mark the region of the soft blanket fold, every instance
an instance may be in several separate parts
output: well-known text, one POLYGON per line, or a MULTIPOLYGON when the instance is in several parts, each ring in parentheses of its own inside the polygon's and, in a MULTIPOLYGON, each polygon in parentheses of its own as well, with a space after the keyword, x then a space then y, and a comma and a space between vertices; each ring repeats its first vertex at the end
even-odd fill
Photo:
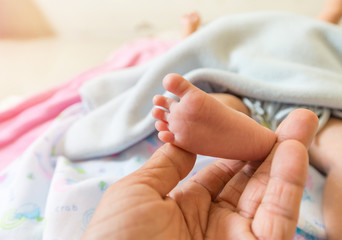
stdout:
POLYGON ((84 102, 89 103, 88 107, 92 109, 86 116, 75 123, 67 132, 58 147, 59 151, 72 159, 82 159, 107 155, 119 152, 145 138, 154 131, 154 120, 151 116, 152 99, 155 94, 165 94, 162 85, 162 78, 167 74, 172 72, 180 74, 206 91, 226 91, 240 95, 264 100, 311 105, 315 105, 342 110, 342 32, 339 27, 305 17, 284 13, 255 13, 253 14, 233 15, 222 18, 208 25, 179 44, 164 55, 145 65, 123 71, 106 74, 84 85, 81 91, 84 102))

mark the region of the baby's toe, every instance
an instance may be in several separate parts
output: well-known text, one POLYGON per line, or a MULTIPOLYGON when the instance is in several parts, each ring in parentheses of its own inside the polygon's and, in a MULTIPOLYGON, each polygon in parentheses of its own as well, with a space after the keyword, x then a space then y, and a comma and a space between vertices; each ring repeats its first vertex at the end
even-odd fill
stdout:
POLYGON ((158 133, 158 136, 160 140, 166 143, 172 143, 174 140, 174 135, 169 131, 162 131, 158 133))
POLYGON ((157 119, 160 120, 161 120, 165 122, 167 122, 168 117, 169 113, 164 110, 160 108, 154 108, 152 111, 152 116, 157 119))
POLYGON ((181 76, 177 74, 168 74, 163 80, 163 85, 166 90, 172 93, 181 98, 187 93, 196 87, 194 86, 188 81, 181 76))
POLYGON ((162 107, 168 110, 169 110, 171 105, 175 102, 176 102, 175 100, 161 95, 157 95, 155 96, 154 96, 153 100, 153 104, 157 106, 162 107))
POLYGON ((156 130, 160 132, 163 131, 169 131, 168 126, 168 124, 166 122, 159 120, 155 122, 155 128, 158 129, 156 130))

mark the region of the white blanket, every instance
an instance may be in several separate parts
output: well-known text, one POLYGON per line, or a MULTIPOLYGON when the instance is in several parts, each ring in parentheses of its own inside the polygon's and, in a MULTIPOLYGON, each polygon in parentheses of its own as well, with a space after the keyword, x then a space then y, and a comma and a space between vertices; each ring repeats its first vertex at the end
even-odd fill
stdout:
POLYGON ((162 79, 167 74, 173 72, 183 75, 190 81, 208 92, 228 91, 236 94, 265 100, 323 106, 336 109, 342 109, 342 32, 340 28, 331 24, 296 15, 283 13, 256 13, 252 14, 226 16, 208 25, 179 44, 164 55, 146 65, 118 72, 107 74, 88 83, 81 90, 83 100, 91 110, 88 115, 78 121, 68 130, 59 146, 59 151, 72 159, 82 159, 103 156, 119 152, 138 142, 143 139, 154 131, 154 120, 150 113, 153 106, 151 100, 155 94, 163 94, 162 79))

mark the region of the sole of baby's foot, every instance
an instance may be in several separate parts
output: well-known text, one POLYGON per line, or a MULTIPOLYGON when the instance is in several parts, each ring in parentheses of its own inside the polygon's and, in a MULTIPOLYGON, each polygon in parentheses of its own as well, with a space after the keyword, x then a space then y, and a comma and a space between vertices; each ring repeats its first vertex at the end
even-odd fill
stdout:
POLYGON ((276 138, 275 134, 270 130, 263 127, 249 117, 233 109, 228 107, 211 96, 193 85, 181 76, 176 74, 169 74, 164 78, 163 83, 165 89, 174 94, 180 99, 179 101, 160 95, 154 96, 153 103, 158 107, 153 109, 152 115, 157 119, 156 128, 159 132, 158 135, 161 141, 171 143, 190 152, 198 154, 225 158, 245 160, 263 160, 268 154, 274 145, 276 138))

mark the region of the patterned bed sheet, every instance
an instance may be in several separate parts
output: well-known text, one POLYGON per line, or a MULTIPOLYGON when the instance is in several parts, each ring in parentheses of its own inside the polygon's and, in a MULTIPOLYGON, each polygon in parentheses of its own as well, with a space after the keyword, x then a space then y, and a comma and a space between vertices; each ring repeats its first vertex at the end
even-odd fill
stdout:
MULTIPOLYGON (((7 168, 0 173, 0 239, 7 239, 35 239, 79 239, 86 228, 104 192, 111 184, 141 167, 157 148, 162 145, 155 133, 130 148, 118 154, 112 156, 84 161, 74 162, 58 154, 57 144, 63 134, 73 123, 87 113, 79 102, 65 110, 53 123, 46 132, 37 139, 26 151, 7 168)), ((324 239, 325 234, 321 210, 321 194, 324 182, 324 177, 314 169, 310 168, 302 202, 299 222, 295 239, 324 239)), ((198 171, 216 159, 203 156, 199 156, 195 166, 187 178, 191 177, 198 171)))

